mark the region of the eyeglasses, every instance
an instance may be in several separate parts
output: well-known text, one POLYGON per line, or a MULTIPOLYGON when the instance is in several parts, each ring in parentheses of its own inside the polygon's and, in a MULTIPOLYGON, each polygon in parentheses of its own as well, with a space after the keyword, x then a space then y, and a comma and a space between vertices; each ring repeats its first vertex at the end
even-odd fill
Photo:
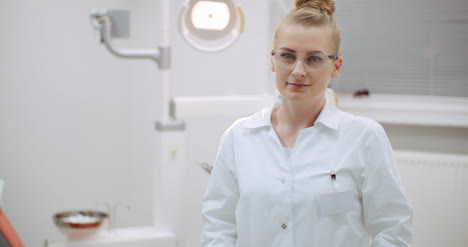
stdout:
POLYGON ((274 59, 275 65, 283 69, 290 70, 294 70, 295 67, 298 60, 301 59, 301 60, 307 71, 311 71, 319 69, 328 66, 331 60, 336 60, 339 56, 326 54, 322 52, 314 52, 298 53, 290 51, 284 50, 272 50, 271 53, 274 59))

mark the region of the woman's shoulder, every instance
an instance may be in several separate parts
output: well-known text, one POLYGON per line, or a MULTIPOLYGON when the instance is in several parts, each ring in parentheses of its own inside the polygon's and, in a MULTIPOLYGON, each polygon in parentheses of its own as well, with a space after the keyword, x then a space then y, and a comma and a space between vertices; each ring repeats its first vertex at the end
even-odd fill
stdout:
POLYGON ((248 127, 251 123, 258 113, 258 112, 249 116, 240 118, 234 121, 224 132, 221 138, 221 145, 225 144, 230 145, 234 144, 237 141, 233 141, 235 140, 239 141, 240 140, 245 140, 245 138, 240 138, 238 137, 243 136, 245 137, 244 133, 248 133, 248 127))
POLYGON ((373 133, 383 131, 383 129, 382 125, 375 120, 367 117, 356 115, 352 113, 346 112, 339 109, 338 108, 339 113, 341 116, 341 121, 340 125, 341 129, 349 131, 359 131, 357 132, 365 131, 373 133))
POLYGON ((234 133, 245 132, 245 130, 258 128, 271 125, 271 112, 274 106, 275 105, 270 105, 248 116, 240 118, 235 121, 227 128, 226 132, 234 133))
POLYGON ((242 130, 244 126, 249 120, 254 115, 250 115, 250 116, 240 118, 236 120, 227 128, 225 132, 228 133, 236 133, 242 130))
POLYGON ((384 144, 388 143, 388 138, 386 133, 382 125, 375 120, 367 117, 361 116, 346 112, 341 112, 342 116, 339 129, 338 134, 344 142, 349 143, 354 143, 363 148, 371 146, 381 146, 384 144))

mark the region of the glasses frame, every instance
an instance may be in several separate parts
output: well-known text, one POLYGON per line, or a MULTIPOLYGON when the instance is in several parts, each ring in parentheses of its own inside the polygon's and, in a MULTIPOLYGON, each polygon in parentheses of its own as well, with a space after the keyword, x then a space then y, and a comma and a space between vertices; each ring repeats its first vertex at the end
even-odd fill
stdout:
MULTIPOLYGON (((272 58, 276 53, 277 53, 281 51, 289 52, 296 55, 296 60, 292 66, 292 67, 291 71, 295 67, 298 60, 297 57, 298 54, 310 54, 314 52, 304 52, 300 53, 292 51, 278 50, 272 50, 271 53, 272 58)), ((326 55, 329 59, 334 60, 338 59, 340 57, 337 55, 331 55, 320 51, 319 53, 322 53, 326 55)), ((306 68, 310 68, 306 65, 304 63, 303 61, 303 63, 305 67, 306 68)), ((311 69, 307 69, 309 70, 311 69)))

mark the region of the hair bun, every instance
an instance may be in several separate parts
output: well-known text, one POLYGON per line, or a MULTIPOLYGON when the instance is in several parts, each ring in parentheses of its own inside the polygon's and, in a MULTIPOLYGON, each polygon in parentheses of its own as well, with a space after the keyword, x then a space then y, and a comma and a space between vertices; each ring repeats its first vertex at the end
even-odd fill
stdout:
POLYGON ((296 9, 305 8, 315 8, 326 14, 330 16, 332 16, 335 11, 335 0, 295 0, 295 5, 296 9))

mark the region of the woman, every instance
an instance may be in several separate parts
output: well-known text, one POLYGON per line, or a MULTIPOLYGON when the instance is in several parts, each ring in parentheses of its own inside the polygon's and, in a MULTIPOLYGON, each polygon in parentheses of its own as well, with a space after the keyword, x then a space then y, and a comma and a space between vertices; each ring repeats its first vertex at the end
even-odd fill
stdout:
POLYGON ((204 225, 201 239, 203 247, 284 247, 289 246, 306 247, 318 247, 411 246, 412 208, 404 194, 390 144, 382 127, 374 121, 342 112, 327 102, 324 95, 330 79, 339 75, 343 60, 339 55, 340 33, 333 17, 334 1, 330 0, 296 1, 296 7, 283 19, 274 36, 271 64, 271 70, 276 73, 276 86, 281 95, 281 101, 249 117, 236 121, 224 134, 203 202, 203 213, 204 225))

